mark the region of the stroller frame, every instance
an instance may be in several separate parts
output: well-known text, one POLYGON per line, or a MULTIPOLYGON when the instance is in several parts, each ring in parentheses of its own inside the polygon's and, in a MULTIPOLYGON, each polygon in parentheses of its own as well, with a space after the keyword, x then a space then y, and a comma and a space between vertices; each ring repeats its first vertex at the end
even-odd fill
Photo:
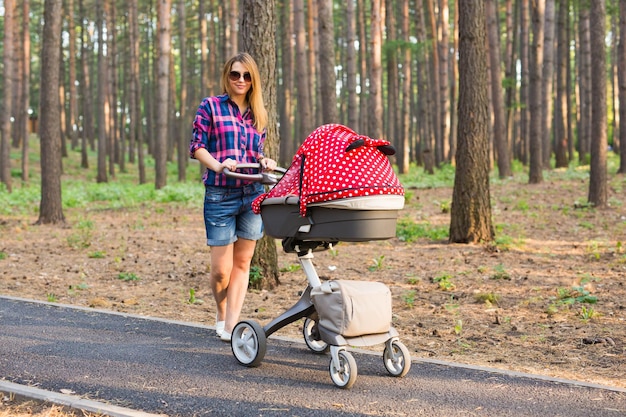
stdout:
MULTIPOLYGON (((348 346, 357 347, 371 346, 384 343, 383 363, 390 376, 403 377, 409 372, 411 364, 411 356, 409 351, 399 339, 399 334, 396 329, 390 326, 389 330, 383 333, 365 334, 348 337, 325 328, 319 324, 318 313, 311 297, 312 289, 323 285, 313 264, 313 252, 327 250, 340 240, 322 238, 318 236, 308 240, 291 235, 282 239, 283 250, 288 253, 295 253, 309 283, 298 300, 288 309, 264 326, 253 320, 242 320, 234 327, 231 337, 231 350, 237 361, 242 365, 249 367, 258 367, 266 354, 268 337, 284 327, 301 319, 305 319, 302 331, 306 345, 314 353, 323 354, 330 351, 329 373, 334 384, 341 388, 351 388, 355 382, 358 374, 356 361, 348 350, 348 346)), ((275 178, 259 177, 255 180, 265 183, 274 184, 275 178)), ((388 224, 389 219, 385 216, 380 221, 388 224)), ((285 207, 290 211, 296 206, 290 204, 291 208, 285 207)), ((384 231, 388 234, 388 228, 383 226, 384 231)), ((359 221, 369 221, 367 218, 359 221)))

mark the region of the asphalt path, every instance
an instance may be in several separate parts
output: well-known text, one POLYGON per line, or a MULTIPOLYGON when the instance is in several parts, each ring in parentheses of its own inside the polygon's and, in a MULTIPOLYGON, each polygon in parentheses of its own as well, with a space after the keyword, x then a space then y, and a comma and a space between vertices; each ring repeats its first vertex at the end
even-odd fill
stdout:
POLYGON ((211 327, 0 296, 0 391, 13 391, 18 387, 49 393, 51 398, 80 399, 99 406, 103 413, 114 416, 148 415, 187 416, 389 416, 575 416, 626 416, 626 390, 584 383, 413 358, 410 372, 403 378, 391 377, 384 368, 381 352, 352 351, 358 367, 358 377, 352 389, 340 389, 333 384, 328 371, 330 356, 312 353, 302 341, 273 337, 268 338, 267 351, 261 366, 254 368, 241 367, 232 354, 230 345, 219 340, 211 327))

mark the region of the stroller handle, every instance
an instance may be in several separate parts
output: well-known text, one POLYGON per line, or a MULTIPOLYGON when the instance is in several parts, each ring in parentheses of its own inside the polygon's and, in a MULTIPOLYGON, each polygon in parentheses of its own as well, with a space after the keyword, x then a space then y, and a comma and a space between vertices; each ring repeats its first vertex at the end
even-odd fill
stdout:
POLYGON ((275 185, 286 171, 286 169, 281 167, 276 167, 273 171, 278 173, 278 175, 270 172, 263 172, 260 163, 245 163, 236 165, 235 170, 244 169, 256 169, 260 172, 256 174, 246 174, 232 171, 224 167, 223 173, 228 177, 255 182, 259 182, 266 185, 275 185))

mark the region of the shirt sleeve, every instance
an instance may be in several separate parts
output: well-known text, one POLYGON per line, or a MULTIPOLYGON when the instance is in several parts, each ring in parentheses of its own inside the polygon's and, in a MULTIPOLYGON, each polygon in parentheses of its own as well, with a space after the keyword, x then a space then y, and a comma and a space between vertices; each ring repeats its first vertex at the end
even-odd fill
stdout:
POLYGON ((193 126, 193 133, 189 149, 190 157, 193 158, 196 151, 201 148, 204 148, 208 150, 208 143, 209 133, 212 127, 212 114, 208 98, 205 98, 199 106, 194 119, 193 126))

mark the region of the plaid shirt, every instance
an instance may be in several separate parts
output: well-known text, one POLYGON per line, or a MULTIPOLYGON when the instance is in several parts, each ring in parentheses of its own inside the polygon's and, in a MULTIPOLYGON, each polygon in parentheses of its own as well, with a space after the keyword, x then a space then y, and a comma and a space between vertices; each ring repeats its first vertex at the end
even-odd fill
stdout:
MULTIPOLYGON (((261 156, 266 132, 259 133, 253 125, 254 121, 252 111, 248 108, 242 115, 237 105, 226 95, 208 97, 203 100, 198 109, 193 124, 193 136, 191 140, 189 150, 191 158, 194 158, 194 154, 200 147, 208 150, 214 158, 221 162, 229 158, 235 160, 239 163, 256 163, 261 156)), ((232 178, 228 178, 223 174, 218 174, 211 170, 207 169, 203 176, 204 185, 232 187, 240 187, 249 182, 232 178)), ((243 170, 238 172, 246 173, 243 170)))

